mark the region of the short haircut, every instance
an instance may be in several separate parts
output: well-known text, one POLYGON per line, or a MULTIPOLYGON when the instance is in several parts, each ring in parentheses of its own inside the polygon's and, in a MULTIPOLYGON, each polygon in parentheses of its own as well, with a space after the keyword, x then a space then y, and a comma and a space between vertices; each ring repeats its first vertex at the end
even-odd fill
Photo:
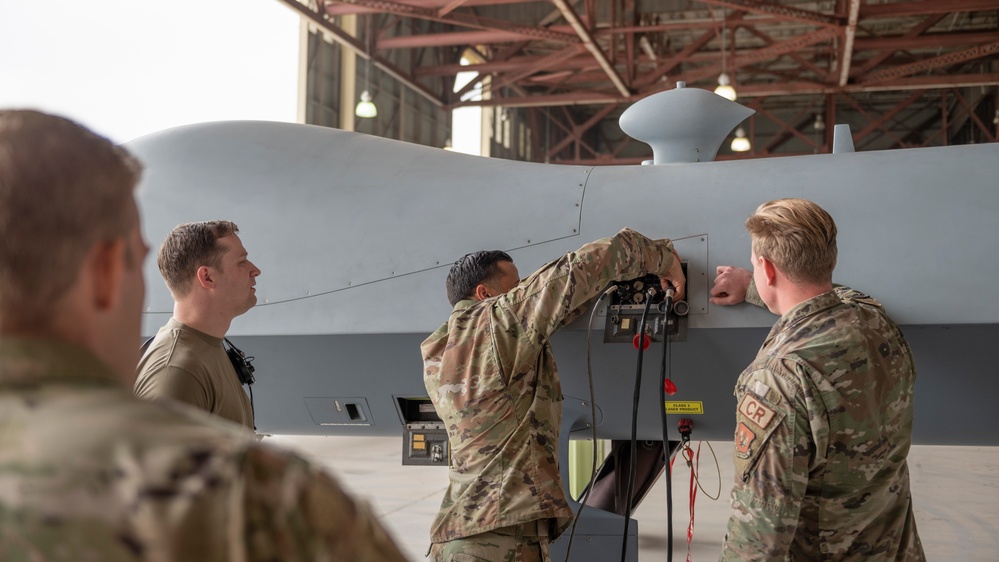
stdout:
POLYGON ((160 248, 157 259, 157 264, 169 290, 175 298, 184 297, 190 292, 193 280, 200 266, 209 266, 221 270, 221 258, 225 250, 217 241, 221 238, 239 233, 237 225, 230 221, 216 220, 181 224, 176 227, 170 232, 160 248))
POLYGON ((75 283, 84 257, 96 244, 126 236, 136 225, 134 190, 141 176, 141 164, 123 148, 71 120, 31 110, 0 110, 0 321, 30 327, 45 326, 55 317, 57 302, 75 283))
POLYGON ((496 250, 491 251, 481 251, 467 254, 455 262, 450 271, 446 283, 447 296, 452 307, 463 299, 470 298, 474 293, 476 287, 480 284, 489 282, 502 273, 497 264, 501 262, 514 262, 507 252, 496 250))
POLYGON ((746 227, 752 237, 752 246, 756 256, 769 259, 793 282, 825 283, 831 281, 837 259, 836 224, 830 215, 815 203, 802 199, 779 199, 762 204, 746 222, 746 227))

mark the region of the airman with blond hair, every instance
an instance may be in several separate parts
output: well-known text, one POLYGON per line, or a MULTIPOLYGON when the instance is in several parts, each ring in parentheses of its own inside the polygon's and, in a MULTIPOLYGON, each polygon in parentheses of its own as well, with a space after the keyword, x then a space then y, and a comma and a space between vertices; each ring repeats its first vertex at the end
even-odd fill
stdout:
POLYGON ((762 204, 745 223, 752 239, 752 271, 721 265, 711 293, 713 304, 732 305, 743 300, 765 306, 780 316, 752 364, 740 374, 735 390, 737 409, 734 449, 735 479, 732 495, 733 514, 729 522, 721 560, 864 560, 921 561, 925 559, 914 521, 907 457, 911 443, 915 371, 912 353, 904 337, 878 301, 851 288, 833 285, 832 274, 837 261, 836 226, 831 216, 815 203, 801 199, 782 199, 762 204))

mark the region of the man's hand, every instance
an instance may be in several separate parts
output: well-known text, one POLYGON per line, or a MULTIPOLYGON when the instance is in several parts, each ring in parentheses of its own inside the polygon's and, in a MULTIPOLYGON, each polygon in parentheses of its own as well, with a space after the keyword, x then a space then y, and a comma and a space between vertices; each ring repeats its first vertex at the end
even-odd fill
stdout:
POLYGON ((682 268, 680 258, 674 248, 673 253, 674 258, 672 263, 668 270, 667 274, 660 277, 661 285, 664 290, 668 290, 670 283, 674 288, 675 292, 674 301, 682 300, 685 294, 685 290, 686 280, 682 268))
POLYGON ((731 266, 718 266, 716 270, 716 278, 710 292, 711 296, 710 300, 711 304, 726 305, 733 305, 745 301, 748 287, 753 277, 753 272, 748 270, 731 266))

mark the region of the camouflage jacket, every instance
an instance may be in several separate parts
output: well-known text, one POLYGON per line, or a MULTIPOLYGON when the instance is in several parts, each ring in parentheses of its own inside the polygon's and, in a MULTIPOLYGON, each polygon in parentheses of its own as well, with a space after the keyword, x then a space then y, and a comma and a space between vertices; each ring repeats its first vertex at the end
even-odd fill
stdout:
MULTIPOLYGON (((791 308, 774 326, 753 363, 741 375, 736 386, 735 481, 732 496, 733 510, 721 560, 895 560, 916 561, 925 559, 914 521, 906 457, 911 443, 915 371, 911 350, 899 330, 875 299, 843 286, 791 308)), ((758 302, 751 294, 746 301, 758 302)))
POLYGON ((613 237, 595 241, 542 267, 509 292, 483 301, 465 300, 457 303, 448 321, 422 343, 426 389, 447 429, 451 451, 449 485, 431 532, 432 542, 445 542, 498 528, 543 519, 557 520, 552 533, 557 537, 572 519, 559 473, 557 448, 560 434, 562 391, 548 337, 577 316, 611 281, 634 278, 647 273, 665 274, 674 259, 670 240, 653 241, 627 228, 613 237))
POLYGON ((352 500, 331 477, 297 456, 257 443, 253 435, 238 426, 180 404, 158 404, 137 399, 90 352, 54 341, 0 338, 0 559, 7 561, 156 561, 402 561, 404 557, 365 505, 352 500))

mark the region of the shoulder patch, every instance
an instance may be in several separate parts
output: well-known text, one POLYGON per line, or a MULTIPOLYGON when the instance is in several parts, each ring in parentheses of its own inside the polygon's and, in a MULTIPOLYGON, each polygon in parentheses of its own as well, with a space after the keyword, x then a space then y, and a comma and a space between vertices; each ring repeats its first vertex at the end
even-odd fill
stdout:
POLYGON ((744 422, 739 422, 735 436, 735 445, 736 455, 742 458, 746 458, 750 455, 751 447, 756 438, 756 434, 744 422))
POLYGON ((755 424, 762 429, 766 429, 775 416, 775 412, 769 407, 750 393, 746 393, 743 397, 739 404, 738 409, 749 421, 755 424))

